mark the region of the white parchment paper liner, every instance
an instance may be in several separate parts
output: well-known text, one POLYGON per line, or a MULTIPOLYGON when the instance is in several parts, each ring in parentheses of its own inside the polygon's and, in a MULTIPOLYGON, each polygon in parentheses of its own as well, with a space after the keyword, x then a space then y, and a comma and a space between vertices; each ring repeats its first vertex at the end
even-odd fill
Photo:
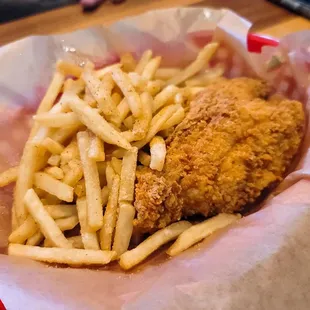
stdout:
MULTIPOLYGON (((270 199, 261 210, 243 219, 237 224, 215 235, 175 258, 168 260, 164 254, 154 255, 149 261, 131 273, 124 273, 114 266, 102 270, 55 268, 25 259, 0 255, 0 298, 8 309, 172 309, 307 309, 310 303, 310 241, 310 183, 307 179, 310 171, 309 144, 310 134, 307 130, 301 158, 296 169, 279 188, 286 189, 275 197, 270 199)), ((162 54, 169 66, 187 63, 198 51, 192 39, 192 32, 205 33, 215 30, 215 35, 229 51, 230 55, 222 51, 222 57, 219 61, 225 62, 227 57, 231 57, 230 66, 225 67, 227 76, 247 74, 249 68, 278 87, 279 91, 303 101, 307 110, 307 90, 309 86, 308 71, 310 32, 296 34, 284 39, 278 48, 265 48, 261 56, 247 54, 246 36, 251 24, 229 11, 198 8, 179 8, 147 13, 118 22, 108 28, 98 27, 63 35, 43 37, 31 37, 0 48, 1 73, 0 78, 1 130, 5 129, 5 113, 38 103, 51 77, 57 58, 64 58, 80 63, 89 57, 100 65, 116 61, 120 53, 132 50, 138 57, 145 48, 152 48, 156 54, 162 54), (264 68, 265 61, 275 53, 280 53, 287 60, 279 69, 269 74, 264 68), (289 85, 279 87, 283 81, 289 85)), ((8 234, 9 206, 4 198, 12 194, 9 188, 0 192, 3 201, 0 206, 0 248, 5 248, 8 234)), ((2 137, 3 141, 10 138, 10 129, 2 137)), ((7 158, 7 165, 12 164, 7 158)))

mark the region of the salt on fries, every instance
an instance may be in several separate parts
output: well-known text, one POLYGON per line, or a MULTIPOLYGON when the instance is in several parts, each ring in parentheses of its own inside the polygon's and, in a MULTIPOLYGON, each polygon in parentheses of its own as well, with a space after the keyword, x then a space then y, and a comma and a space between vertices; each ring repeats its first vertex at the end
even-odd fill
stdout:
POLYGON ((102 212, 101 191, 100 184, 99 175, 96 163, 93 159, 89 157, 88 151, 90 146, 90 137, 88 132, 84 131, 77 134, 78 143, 81 160, 83 166, 84 178, 85 178, 86 194, 88 208, 87 212, 88 220, 88 224, 90 228, 94 232, 101 228, 103 223, 102 212))
POLYGON ((69 102, 70 107, 77 115, 80 119, 82 123, 86 126, 94 133, 98 136, 104 141, 111 144, 115 144, 126 149, 130 149, 131 147, 128 141, 122 137, 120 133, 111 126, 98 112, 90 107, 82 100, 76 95, 72 95, 69 102))
POLYGON ((100 246, 102 250, 111 250, 113 232, 114 232, 117 216, 118 200, 120 183, 120 179, 118 175, 114 175, 111 188, 110 190, 110 194, 108 202, 103 219, 103 227, 101 228, 100 235, 100 246))
POLYGON ((134 198, 134 188, 136 172, 138 150, 137 148, 133 148, 132 150, 126 152, 122 162, 121 176, 119 194, 119 199, 122 203, 122 201, 133 202, 134 198))
POLYGON ((13 231, 9 237, 9 254, 26 257, 50 263, 62 263, 72 265, 104 265, 118 258, 122 269, 129 269, 139 263, 162 245, 174 239, 178 238, 166 253, 174 256, 217 230, 235 221, 240 216, 223 214, 199 224, 192 226, 188 221, 179 221, 156 232, 132 250, 128 251, 133 233, 135 212, 134 201, 134 189, 138 163, 155 170, 163 171, 166 154, 166 139, 174 129, 185 118, 185 112, 191 98, 204 89, 204 85, 223 74, 223 70, 206 69, 209 61, 217 49, 218 43, 210 43, 201 50, 196 59, 186 69, 161 67, 161 58, 148 49, 137 62, 131 53, 122 54, 119 63, 96 70, 94 64, 88 61, 84 67, 61 60, 57 62, 56 71, 34 118, 34 125, 25 147, 20 164, 0 174, 0 187, 16 182, 12 212, 13 224, 13 231), (66 238, 63 232, 74 228, 74 236, 66 238), (76 227, 79 223, 80 231, 77 236, 76 227))
POLYGON ((62 232, 53 219, 49 214, 36 194, 33 189, 29 189, 25 196, 25 203, 29 212, 38 225, 39 225, 42 232, 47 239, 51 240, 54 245, 61 248, 72 248, 71 244, 65 237, 62 232))
POLYGON ((88 156, 96 161, 103 161, 105 160, 104 143, 100 138, 94 135, 90 132, 91 139, 90 144, 88 151, 88 156))
POLYGON ((81 228, 81 232, 82 242, 85 249, 99 250, 99 244, 96 232, 94 232, 89 228, 87 214, 87 210, 88 208, 86 199, 85 197, 77 200, 77 208, 79 220, 81 228))

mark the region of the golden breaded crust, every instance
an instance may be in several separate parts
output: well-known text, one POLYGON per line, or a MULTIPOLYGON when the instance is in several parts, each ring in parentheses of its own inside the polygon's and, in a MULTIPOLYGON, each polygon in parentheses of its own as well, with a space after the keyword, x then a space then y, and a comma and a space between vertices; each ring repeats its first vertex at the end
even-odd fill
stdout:
POLYGON ((249 203, 255 202, 263 190, 280 181, 283 177, 298 149, 303 135, 304 119, 304 112, 300 102, 283 99, 278 96, 267 99, 269 90, 265 83, 259 80, 244 78, 238 78, 211 85, 191 103, 191 108, 185 119, 176 129, 167 142, 167 153, 165 166, 162 173, 155 172, 145 167, 137 177, 135 206, 137 211, 136 227, 143 231, 151 231, 165 226, 183 217, 196 214, 208 216, 222 212, 235 212, 240 210, 249 203))

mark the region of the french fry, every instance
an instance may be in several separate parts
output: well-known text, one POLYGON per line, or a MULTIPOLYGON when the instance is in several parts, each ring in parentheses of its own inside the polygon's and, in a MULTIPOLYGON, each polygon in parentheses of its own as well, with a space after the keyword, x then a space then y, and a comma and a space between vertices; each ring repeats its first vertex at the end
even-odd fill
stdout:
POLYGON ((114 102, 116 106, 118 106, 120 102, 121 102, 123 98, 122 97, 119 93, 115 92, 111 95, 111 97, 114 102))
POLYGON ((95 71, 95 73, 96 77, 100 79, 108 73, 111 73, 112 69, 116 68, 120 68, 123 66, 119 63, 115 63, 117 64, 113 64, 109 66, 107 66, 101 69, 95 71))
POLYGON ((110 115, 117 114, 116 106, 117 108, 117 106, 112 98, 112 91, 114 86, 114 82, 112 78, 111 73, 108 73, 102 77, 101 84, 102 89, 100 95, 101 96, 99 100, 98 101, 98 106, 99 110, 103 112, 103 114, 104 114, 108 116, 110 115))
POLYGON ((120 64, 122 65, 122 69, 126 72, 131 72, 135 70, 136 66, 137 65, 135 60, 131 53, 127 52, 127 53, 122 54, 120 58, 120 64))
POLYGON ((86 69, 82 74, 82 78, 85 82, 91 94, 97 101, 99 110, 105 115, 108 116, 112 115, 116 113, 116 106, 113 101, 111 97, 111 93, 114 86, 114 83, 110 73, 106 73, 102 78, 102 80, 100 80, 96 77, 95 73, 90 70, 86 69))
POLYGON ((67 174, 70 170, 70 168, 68 164, 61 164, 61 168, 64 174, 67 174))
POLYGON ((167 120, 161 128, 161 130, 163 130, 168 129, 177 125, 180 123, 181 123, 185 116, 185 112, 183 107, 179 107, 177 111, 167 120))
POLYGON ((21 224, 26 220, 27 216, 27 211, 24 205, 24 197, 28 189, 32 187, 33 183, 33 179, 36 168, 36 163, 38 156, 38 149, 32 141, 28 141, 25 146, 18 170, 18 176, 16 182, 14 193, 13 208, 16 215, 18 225, 21 224))
MULTIPOLYGON (((79 249, 49 248, 44 248, 36 246, 23 245, 15 244, 10 244, 8 248, 8 254, 13 256, 17 256, 29 258, 34 260, 41 261, 49 263, 56 263, 72 265, 105 265, 109 263, 116 255, 116 253, 112 251, 90 250, 79 249)), ((71 246, 72 244, 68 241, 71 246)))
POLYGON ((80 230, 83 244, 85 249, 99 250, 99 244, 97 236, 97 233, 93 231, 89 228, 87 216, 88 210, 87 212, 88 207, 87 202, 85 197, 83 198, 79 198, 77 201, 77 208, 80 225, 81 229, 80 230))
POLYGON ((121 160, 116 158, 117 157, 112 157, 111 160, 111 164, 114 171, 116 173, 119 175, 121 174, 122 165, 122 161, 121 160))
POLYGON ((81 162, 82 161, 74 159, 76 160, 71 160, 68 165, 70 169, 68 171, 65 175, 63 179, 63 182, 68 185, 72 187, 75 187, 78 182, 80 181, 83 176, 83 171, 81 162))
POLYGON ((62 180, 64 177, 64 173, 62 169, 58 167, 48 167, 44 169, 44 172, 48 174, 54 178, 58 180, 62 180))
POLYGON ((70 248, 72 247, 71 243, 67 240, 55 222, 46 210, 38 197, 35 193, 33 189, 29 189, 26 193, 24 200, 28 210, 37 224, 40 226, 40 229, 46 238, 52 241, 55 246, 65 248, 70 248))
POLYGON ((112 152, 112 156, 118 158, 118 159, 122 159, 124 156, 126 152, 126 150, 119 148, 117 149, 112 152))
POLYGON ((157 132, 159 133, 157 134, 165 139, 169 137, 172 133, 174 130, 174 128, 172 127, 168 128, 170 129, 166 129, 159 131, 161 132, 157 132))
POLYGON ((40 199, 46 196, 46 192, 43 190, 35 187, 33 188, 35 192, 38 196, 40 199))
POLYGON ((73 188, 70 186, 56 179, 45 173, 40 172, 36 172, 34 176, 34 185, 39 188, 55 196, 61 200, 68 202, 72 202, 73 200, 73 188))
MULTIPOLYGON (((55 196, 49 193, 45 193, 44 200, 44 204, 47 205, 53 205, 60 204, 61 202, 61 200, 55 196)), ((43 203, 42 200, 41 202, 43 203)))
POLYGON ((40 145, 41 146, 36 146, 37 148, 37 155, 35 171, 39 171, 43 169, 47 164, 47 162, 50 156, 49 152, 42 146, 40 145))
POLYGON ((97 103, 96 100, 91 93, 88 87, 85 87, 85 93, 83 99, 90 107, 95 108, 97 107, 97 103))
POLYGON ((128 130, 132 130, 134 121, 133 118, 133 116, 131 115, 127 117, 123 122, 126 127, 128 130))
POLYGON ((61 231, 71 230, 72 229, 76 226, 78 225, 79 221, 77 214, 69 217, 56 219, 55 222, 61 231))
POLYGON ((19 166, 15 166, 8 169, 0 174, 0 187, 3 187, 8 185, 11 183, 15 182, 17 179, 18 174, 19 166))
POLYGON ((66 113, 52 113, 54 114, 48 113, 42 113, 38 115, 33 116, 33 119, 40 124, 47 127, 58 127, 77 126, 81 124, 81 123, 79 119, 74 112, 70 112, 66 113))
POLYGON ((62 166, 66 164, 67 164, 74 159, 78 159, 79 157, 79 152, 77 142, 78 141, 74 138, 66 147, 60 155, 61 157, 61 164, 62 166))
POLYGON ((182 106, 184 104, 185 100, 184 96, 182 92, 178 93, 174 96, 174 103, 179 105, 182 106))
POLYGON ((88 219, 88 224, 91 230, 95 232, 102 227, 103 221, 102 214, 102 210, 101 191, 100 184, 99 175, 97 167, 96 162, 88 156, 88 151, 90 144, 90 140, 89 133, 86 131, 77 133, 78 145, 82 164, 83 168, 86 190, 86 194, 88 209, 87 213, 88 219))
POLYGON ((38 108, 36 113, 37 115, 42 113, 47 112, 51 109, 57 97, 60 92, 65 78, 64 74, 60 73, 61 72, 56 71, 48 88, 38 108))
POLYGON ((135 120, 132 131, 134 135, 136 140, 139 140, 144 139, 149 129, 152 118, 152 110, 153 100, 151 96, 148 92, 145 92, 141 94, 141 100, 143 112, 141 116, 135 120))
POLYGON ((48 212, 53 219, 67 218, 73 216, 77 215, 77 212, 76 205, 70 205, 60 204, 58 205, 46 205, 45 207, 48 212))
POLYGON ((105 161, 105 155, 104 146, 104 142, 99 138, 95 135, 89 132, 91 141, 90 142, 90 146, 88 150, 88 156, 97 162, 98 161, 105 161))
POLYGON ((121 133, 124 138, 129 142, 130 142, 134 141, 139 140, 132 131, 124 131, 121 133))
POLYGON ((205 71, 204 73, 185 81, 185 85, 189 87, 205 87, 216 79, 222 76, 224 72, 224 68, 222 67, 216 67, 205 71))
MULTIPOLYGON (((81 79, 74 80, 70 78, 66 80, 65 80, 63 88, 63 93, 58 103, 61 102, 62 105, 62 102, 63 96, 66 96, 67 92, 72 92, 76 94, 80 94, 85 88, 85 82, 81 79)), ((69 109, 68 111, 67 106, 63 107, 62 107, 61 111, 64 112, 69 112, 69 109)))
POLYGON ((61 159, 59 155, 54 155, 50 156, 47 162, 49 165, 54 166, 59 166, 61 159))
POLYGON ((126 152, 125 156, 123 157, 121 175, 120 185, 119 196, 119 201, 122 202, 133 202, 134 196, 134 186, 136 174, 137 158, 138 150, 137 148, 133 148, 132 150, 126 152))
POLYGON ((106 174, 107 186, 109 190, 111 190, 113 181, 113 179, 116 174, 112 166, 111 162, 107 162, 106 169, 106 174))
POLYGON ((155 97, 153 101, 153 104, 152 109, 153 113, 164 106, 179 92, 179 88, 173 85, 168 85, 158 94, 155 97))
POLYGON ((147 167, 149 167, 151 160, 151 156, 143 151, 141 150, 139 150, 138 155, 138 161, 143 165, 147 167))
POLYGON ((135 72, 129 72, 128 75, 132 84, 138 93, 139 92, 143 92, 147 86, 147 82, 148 82, 146 78, 142 77, 142 76, 135 72))
POLYGON ((70 75, 79 78, 82 73, 82 68, 72 63, 67 62, 62 60, 58 60, 60 61, 57 61, 57 68, 61 73, 65 75, 70 75))
POLYGON ((97 167, 99 175, 105 177, 106 173, 106 169, 107 163, 105 162, 97 162, 97 167))
POLYGON ((82 180, 78 181, 74 188, 74 192, 78 198, 86 196, 86 190, 85 181, 84 179, 80 179, 82 180))
POLYGON ((163 171, 162 170, 164 166, 166 154, 166 146, 165 142, 163 138, 159 136, 156 136, 151 140, 150 145, 150 149, 151 157, 150 168, 154 170, 161 171, 163 171))
POLYGON ((172 84, 172 85, 176 85, 180 84, 186 80, 193 76, 203 69, 208 63, 215 53, 219 45, 216 41, 211 43, 207 44, 198 54, 195 60, 183 70, 179 73, 167 81, 167 85, 172 84))
POLYGON ((171 105, 166 107, 165 107, 158 112, 153 118, 150 125, 150 128, 145 138, 139 141, 133 143, 133 146, 136 147, 141 148, 151 141, 152 138, 159 132, 161 128, 166 122, 174 113, 177 110, 178 106, 176 105, 171 105))
POLYGON ((124 253, 128 249, 133 229, 133 221, 135 214, 135 209, 131 204, 124 202, 120 204, 118 217, 115 230, 115 235, 114 239, 113 248, 112 248, 117 254, 119 256, 124 253))
POLYGON ((74 125, 76 126, 72 126, 58 129, 51 137, 53 140, 61 144, 63 144, 70 138, 76 134, 77 132, 81 127, 80 125, 74 125))
POLYGON ((176 75, 180 73, 181 71, 181 69, 177 68, 158 68, 155 74, 154 78, 160 80, 168 80, 172 78, 176 75))
POLYGON ((73 247, 73 248, 80 249, 84 249, 84 246, 82 241, 82 237, 80 236, 71 236, 73 237, 69 237, 68 240, 72 243, 73 247))
POLYGON ((26 243, 26 245, 29 245, 34 246, 38 245, 44 240, 44 236, 40 230, 38 230, 29 238, 28 239, 26 243))
POLYGON ((169 256, 174 256, 178 254, 212 234, 216 231, 225 227, 236 221, 241 218, 241 214, 225 214, 223 213, 216 216, 206 220, 203 222, 192 226, 183 232, 166 252, 169 256))
POLYGON ((112 245, 112 237, 115 227, 117 216, 118 200, 120 184, 120 179, 118 175, 114 175, 112 185, 110 192, 108 203, 106 207, 106 208, 103 219, 103 225, 100 231, 100 246, 102 250, 110 250, 112 245))
POLYGON ((160 65, 161 61, 161 57, 159 56, 157 56, 150 60, 145 66, 142 73, 142 77, 149 81, 153 79, 156 72, 160 65))
POLYGON ((205 90, 205 87, 189 87, 188 89, 189 93, 188 96, 188 100, 191 100, 197 95, 201 92, 205 90))
MULTIPOLYGON (((64 231, 71 230, 76 226, 78 225, 79 221, 77 214, 69 217, 56 219, 55 222, 59 228, 62 232, 64 231)), ((47 247, 51 248, 55 247, 52 242, 48 239, 46 238, 44 241, 43 247, 47 247)), ((72 247, 74 247, 72 242, 68 239, 68 240, 72 245, 72 247)))
POLYGON ((139 117, 141 115, 142 111, 142 107, 140 97, 135 90, 127 74, 120 69, 119 68, 116 68, 112 69, 112 77, 115 82, 121 90, 127 100, 127 102, 132 113, 135 117, 139 117))
POLYGON ((59 143, 55 141, 48 137, 47 138, 46 137, 42 143, 42 146, 46 148, 49 152, 55 155, 59 155, 60 154, 64 151, 64 147, 59 143))
POLYGON ((141 262, 157 249, 163 245, 177 238, 182 232, 191 227, 191 223, 184 221, 179 221, 181 222, 174 223, 156 232, 141 243, 137 247, 132 250, 126 252, 120 256, 119 264, 123 269, 127 270, 133 267, 141 262))
POLYGON ((101 191, 102 203, 103 206, 107 206, 106 205, 108 201, 109 195, 109 188, 106 186, 104 186, 101 191))
POLYGON ((117 107, 118 115, 116 116, 112 116, 110 119, 110 120, 115 126, 119 127, 125 118, 126 118, 130 111, 130 109, 126 98, 123 98, 122 100, 117 107))
POLYGON ((16 229, 10 234, 9 239, 8 239, 10 243, 17 243, 22 244, 29 238, 37 231, 38 227, 32 216, 28 215, 27 219, 16 229))
POLYGON ((155 96, 156 95, 161 91, 165 84, 163 81, 159 80, 155 80, 153 81, 149 81, 146 88, 146 91, 150 93, 151 96, 155 96))
POLYGON ((90 107, 84 102, 76 96, 73 96, 72 100, 70 100, 69 104, 72 110, 77 114, 81 121, 83 123, 95 134, 104 141, 110 144, 117 145, 126 149, 130 149, 132 147, 127 140, 122 137, 120 133, 119 133, 107 122, 106 122, 104 118, 100 116, 101 115, 90 107))
POLYGON ((142 74, 143 71, 148 62, 151 60, 152 56, 152 51, 150 50, 146 50, 142 55, 135 69, 135 72, 139 74, 142 74))

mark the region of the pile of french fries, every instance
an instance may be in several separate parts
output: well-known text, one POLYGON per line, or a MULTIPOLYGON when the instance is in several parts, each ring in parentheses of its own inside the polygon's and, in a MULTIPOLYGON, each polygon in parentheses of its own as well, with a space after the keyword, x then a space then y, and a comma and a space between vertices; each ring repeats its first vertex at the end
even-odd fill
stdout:
POLYGON ((61 263, 71 265, 104 265, 116 259, 123 269, 129 269, 136 265, 165 243, 177 239, 167 252, 171 256, 178 254, 215 231, 237 220, 239 215, 221 214, 196 226, 187 221, 180 221, 156 232, 133 249, 128 251, 133 231, 133 221, 135 216, 134 199, 134 190, 137 165, 147 166, 155 170, 162 171, 165 162, 166 150, 165 140, 169 134, 185 117, 185 107, 194 95, 205 87, 209 81, 224 74, 220 69, 207 70, 208 63, 216 51, 218 44, 214 42, 207 45, 200 51, 196 59, 187 68, 160 68, 161 57, 153 57, 151 50, 146 50, 138 62, 128 53, 122 55, 119 63, 96 70, 93 63, 88 62, 82 67, 63 61, 57 62, 56 71, 34 118, 34 124, 24 150, 19 166, 11 168, 0 175, 0 186, 4 186, 12 182, 16 182, 12 212, 12 224, 13 230, 9 238, 8 253, 50 263, 61 263), (148 144, 149 153, 142 150, 148 144))

